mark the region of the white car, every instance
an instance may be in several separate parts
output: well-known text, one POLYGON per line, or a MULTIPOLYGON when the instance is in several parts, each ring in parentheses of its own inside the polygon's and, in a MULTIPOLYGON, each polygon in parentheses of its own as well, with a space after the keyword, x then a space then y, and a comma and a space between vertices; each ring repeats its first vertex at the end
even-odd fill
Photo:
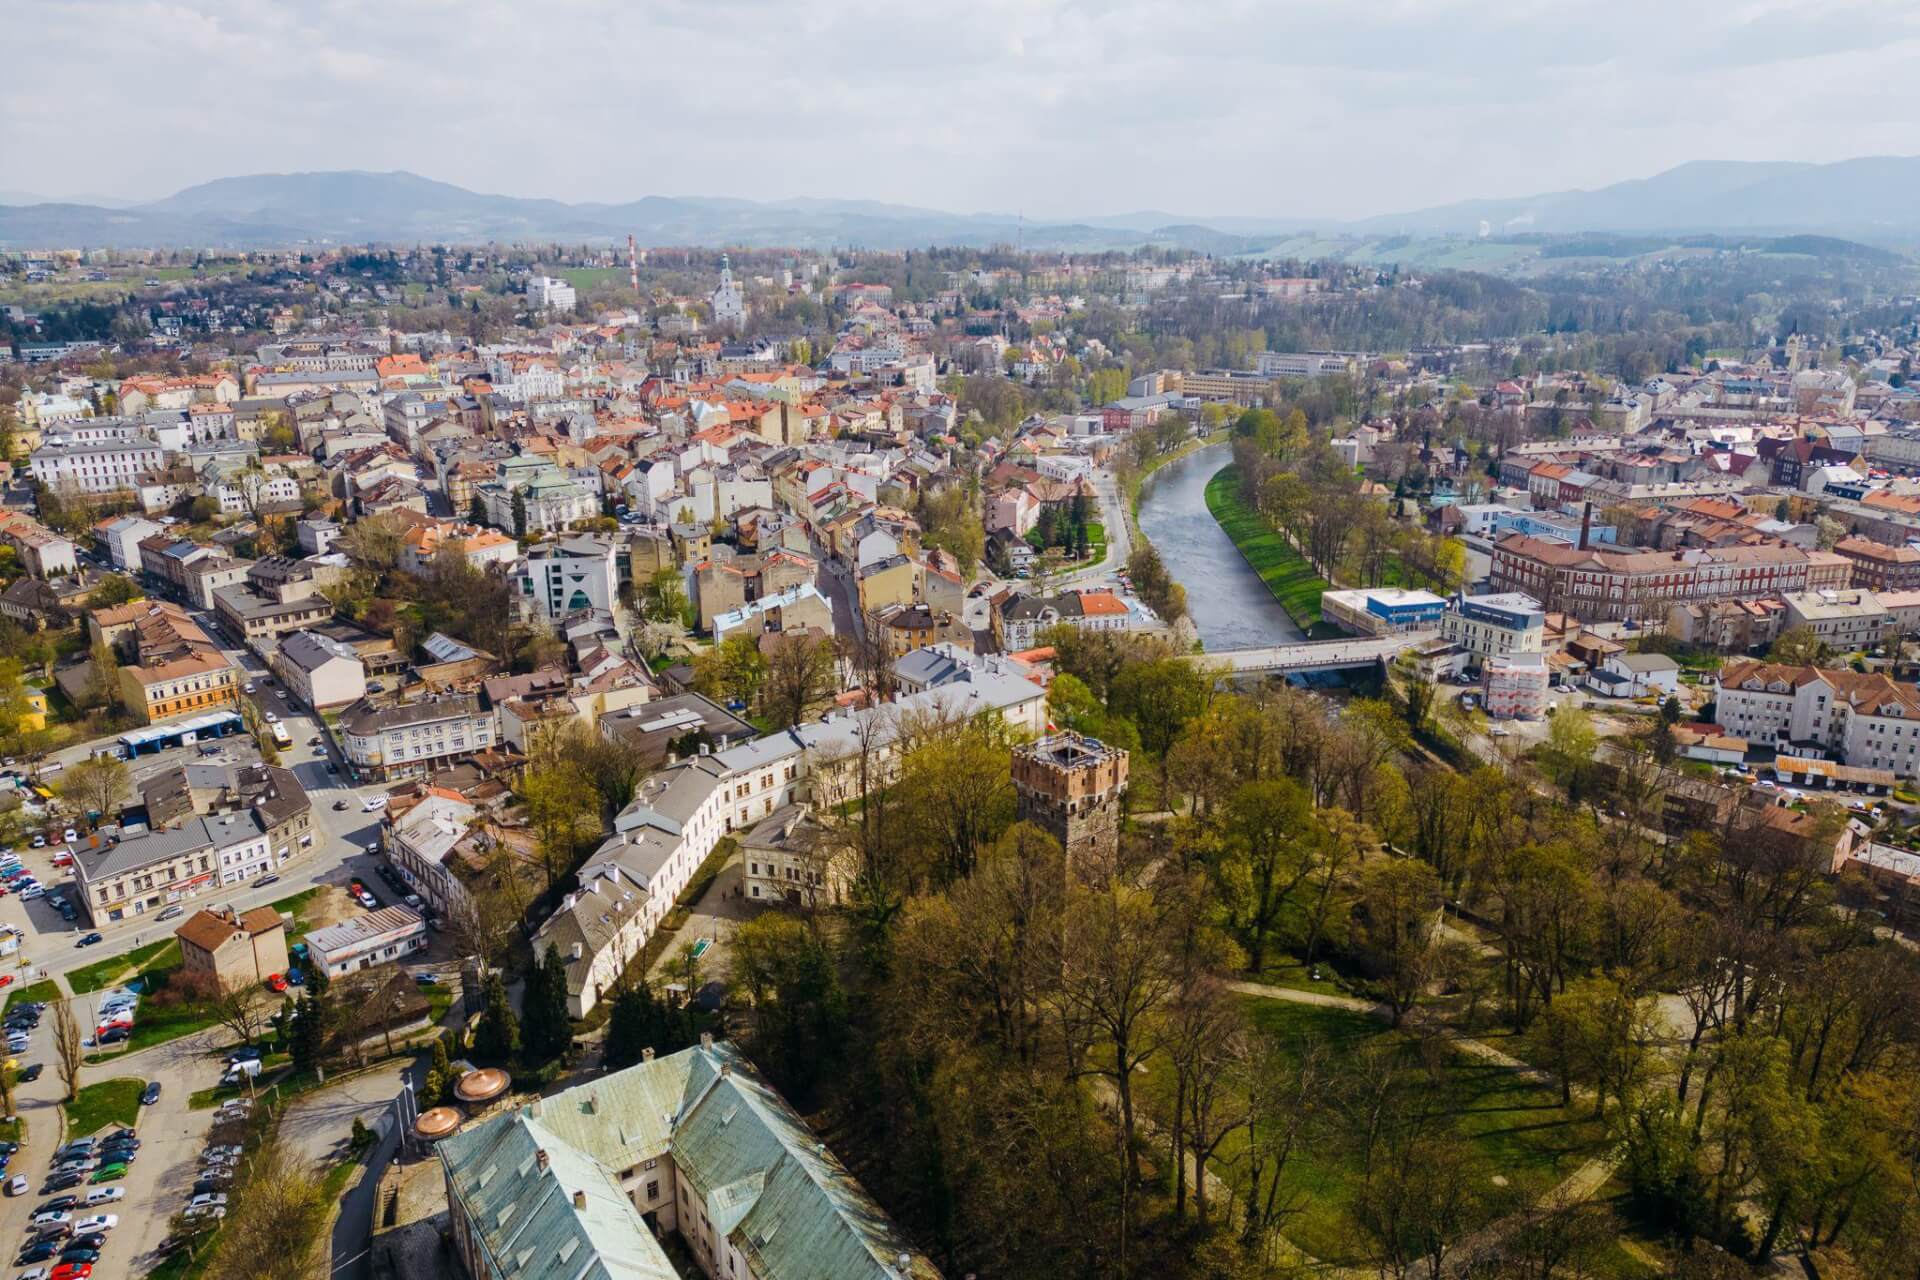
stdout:
MULTIPOLYGON (((117 1226, 117 1216, 112 1214, 100 1214, 83 1218, 74 1223, 75 1235, 108 1231, 117 1226)), ((92 1202, 94 1196, 90 1194, 87 1201, 92 1202)), ((117 1192, 122 1188, 112 1188, 117 1192)))
POLYGON ((277 723, 278 717, 276 713, 269 711, 264 714, 265 721, 270 724, 277 723))
POLYGON ((387 797, 382 794, 368 798, 363 805, 363 811, 371 812, 387 807, 387 797))
POLYGON ((187 1207, 189 1212, 197 1210, 226 1206, 228 1198, 225 1194, 209 1192, 194 1196, 189 1202, 187 1207))
POLYGON ((107 1186, 93 1189, 86 1194, 83 1203, 89 1207, 121 1200, 125 1194, 124 1188, 119 1186, 107 1186))
POLYGON ((72 1220, 71 1215, 64 1211, 45 1211, 34 1215, 31 1219, 31 1225, 37 1227, 54 1224, 69 1224, 72 1220))
POLYGON ((216 1219, 224 1218, 226 1211, 225 1206, 208 1206, 210 1207, 189 1208, 184 1211, 185 1217, 196 1218, 208 1217, 216 1219))
POLYGON ((255 692, 256 686, 254 682, 248 681, 243 686, 243 693, 250 694, 255 692))
POLYGON ((28 1179, 23 1175, 16 1175, 6 1183, 6 1195, 11 1196, 22 1196, 28 1194, 30 1187, 28 1179))
POLYGON ((35 1267, 21 1273, 15 1280, 48 1280, 50 1273, 46 1267, 35 1267))

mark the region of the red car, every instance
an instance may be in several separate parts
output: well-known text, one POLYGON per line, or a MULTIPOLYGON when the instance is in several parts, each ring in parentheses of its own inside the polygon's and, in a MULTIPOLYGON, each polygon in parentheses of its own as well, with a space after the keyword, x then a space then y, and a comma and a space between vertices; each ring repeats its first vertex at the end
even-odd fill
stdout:
POLYGON ((0 988, 10 985, 14 979, 12 974, 0 974, 0 988))
POLYGON ((284 975, 277 973, 269 975, 265 982, 268 989, 276 993, 287 991, 288 983, 284 975))
POLYGON ((48 1280, 87 1280, 93 1269, 92 1264, 80 1263, 65 1263, 55 1268, 48 1280))

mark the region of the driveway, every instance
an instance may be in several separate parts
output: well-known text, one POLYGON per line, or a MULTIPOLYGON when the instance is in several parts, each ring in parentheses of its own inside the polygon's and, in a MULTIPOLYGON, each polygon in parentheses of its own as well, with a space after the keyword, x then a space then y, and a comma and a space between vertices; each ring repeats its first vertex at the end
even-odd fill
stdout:
POLYGON ((744 877, 744 865, 737 854, 723 868, 707 891, 692 909, 685 925, 667 944, 649 972, 649 984, 657 994, 665 984, 681 980, 675 961, 683 946, 701 938, 712 940, 700 963, 701 984, 726 980, 731 972, 729 945, 733 931, 740 924, 755 917, 764 908, 738 896, 744 877))

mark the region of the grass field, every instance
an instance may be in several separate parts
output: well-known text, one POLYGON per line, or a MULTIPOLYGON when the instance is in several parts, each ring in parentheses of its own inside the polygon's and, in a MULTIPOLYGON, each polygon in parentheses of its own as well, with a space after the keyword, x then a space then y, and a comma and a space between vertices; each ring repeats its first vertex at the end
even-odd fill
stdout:
POLYGON ((1239 498, 1237 467, 1231 463, 1213 476, 1206 486, 1205 497, 1210 512, 1293 621, 1304 630, 1320 622, 1320 596, 1330 587, 1297 550, 1239 498))
POLYGON ((622 286, 628 282, 629 274, 625 267, 613 268, 562 268, 556 273, 574 286, 578 293, 583 294, 594 288, 611 285, 622 286))
POLYGON ((140 1098, 145 1086, 141 1079, 117 1078, 82 1087, 73 1102, 65 1104, 69 1137, 81 1137, 111 1125, 133 1125, 138 1117, 140 1098))
MULTIPOLYGON (((1416 1081, 1417 1096, 1436 1107, 1436 1126, 1465 1140, 1476 1162, 1472 1175, 1492 1189, 1494 1177, 1504 1178, 1512 1194, 1531 1197, 1546 1192, 1603 1149, 1605 1133, 1582 1112, 1561 1108, 1556 1088, 1523 1079, 1510 1070, 1450 1052, 1416 1081)), ((1299 1210, 1284 1230, 1290 1240, 1321 1261, 1361 1265, 1367 1263, 1365 1238, 1352 1213, 1365 1184, 1356 1119, 1330 1107, 1319 1131, 1298 1151, 1288 1169, 1286 1189, 1299 1210)), ((1310 1041, 1322 1047, 1334 1080, 1345 1079, 1361 1050, 1377 1044, 1404 1056, 1405 1066, 1419 1073, 1422 1054, 1417 1042, 1363 1013, 1249 998, 1246 1011, 1258 1027, 1274 1036, 1279 1053, 1297 1057, 1310 1041)), ((1231 1185, 1242 1176, 1243 1135, 1238 1131, 1223 1144, 1211 1167, 1231 1185)), ((1150 1072, 1144 1087, 1156 1114, 1164 1115, 1172 1076, 1161 1063, 1150 1072)))
POLYGON ((68 975, 69 985, 76 994, 85 994, 118 984, 148 971, 176 968, 182 962, 177 938, 169 937, 93 963, 71 971, 68 975))
POLYGON ((308 908, 323 891, 324 886, 316 886, 271 903, 272 908, 281 914, 294 917, 286 940, 291 943, 304 937, 311 927, 308 915, 308 908))
POLYGON ((8 995, 4 1008, 11 1009, 15 1004, 28 1002, 49 1003, 59 1000, 61 993, 57 984, 53 979, 45 979, 30 985, 13 989, 8 995))

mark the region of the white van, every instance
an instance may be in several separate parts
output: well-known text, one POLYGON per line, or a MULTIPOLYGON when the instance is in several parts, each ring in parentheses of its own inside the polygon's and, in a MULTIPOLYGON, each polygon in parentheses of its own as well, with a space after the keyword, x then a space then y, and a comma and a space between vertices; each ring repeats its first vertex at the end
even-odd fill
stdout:
POLYGON ((224 1084, 233 1084, 245 1079, 252 1079, 259 1075, 262 1062, 258 1059, 246 1059, 232 1064, 228 1067, 222 1082, 224 1084))

